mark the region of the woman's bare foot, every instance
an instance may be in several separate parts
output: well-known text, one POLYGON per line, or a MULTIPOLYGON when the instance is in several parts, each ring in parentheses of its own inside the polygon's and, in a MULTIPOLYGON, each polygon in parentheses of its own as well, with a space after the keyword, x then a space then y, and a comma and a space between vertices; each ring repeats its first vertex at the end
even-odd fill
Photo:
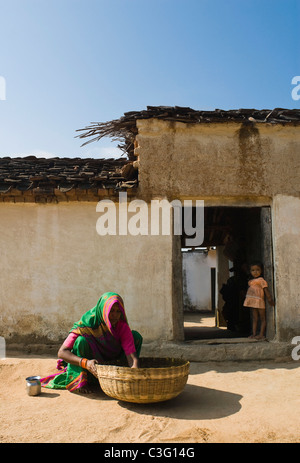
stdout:
POLYGON ((82 387, 75 390, 74 391, 74 392, 82 394, 90 394, 96 391, 96 388, 92 386, 86 385, 87 386, 82 386, 82 387))
POLYGON ((74 392, 77 392, 81 394, 88 394, 92 393, 92 390, 87 386, 79 388, 74 392))

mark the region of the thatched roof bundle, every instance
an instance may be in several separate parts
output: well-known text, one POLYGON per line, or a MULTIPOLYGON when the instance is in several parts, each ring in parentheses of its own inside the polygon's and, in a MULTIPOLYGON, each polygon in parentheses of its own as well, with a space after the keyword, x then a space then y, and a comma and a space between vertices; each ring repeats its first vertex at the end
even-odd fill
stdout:
POLYGON ((186 123, 219 123, 226 122, 249 123, 294 124, 300 124, 300 109, 290 109, 276 108, 272 110, 268 109, 259 110, 255 109, 221 110, 222 109, 209 110, 195 110, 188 107, 148 106, 146 110, 126 112, 121 118, 106 122, 94 122, 90 125, 82 129, 76 131, 81 132, 77 137, 83 139, 88 139, 82 146, 86 145, 91 142, 98 141, 102 138, 109 137, 114 141, 120 142, 118 146, 132 161, 134 158, 134 140, 138 132, 136 124, 136 120, 153 118, 186 123))

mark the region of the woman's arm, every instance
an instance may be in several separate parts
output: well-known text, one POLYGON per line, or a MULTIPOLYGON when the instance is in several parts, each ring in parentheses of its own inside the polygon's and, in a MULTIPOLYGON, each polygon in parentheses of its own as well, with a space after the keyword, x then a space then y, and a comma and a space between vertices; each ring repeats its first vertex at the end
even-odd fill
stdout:
MULTIPOLYGON (((72 353, 70 349, 63 344, 62 345, 58 352, 58 357, 64 360, 64 361, 73 365, 80 366, 81 357, 79 357, 73 353, 72 353)), ((97 373, 96 364, 98 363, 97 360, 93 359, 87 361, 86 369, 92 373, 93 375, 97 377, 97 373)))
POLYGON ((128 363, 129 367, 134 368, 138 368, 139 366, 139 361, 137 356, 135 352, 126 356, 127 358, 128 363))

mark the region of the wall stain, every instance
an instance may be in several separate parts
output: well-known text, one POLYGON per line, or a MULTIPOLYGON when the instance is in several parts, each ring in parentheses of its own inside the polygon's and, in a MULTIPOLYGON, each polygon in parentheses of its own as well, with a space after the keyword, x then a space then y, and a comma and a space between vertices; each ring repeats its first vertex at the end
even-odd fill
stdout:
POLYGON ((239 151, 239 174, 237 178, 239 178, 239 186, 244 188, 250 193, 259 194, 263 194, 265 189, 261 187, 263 183, 261 180, 265 173, 263 158, 262 145, 259 130, 252 122, 247 122, 242 124, 238 131, 239 151))

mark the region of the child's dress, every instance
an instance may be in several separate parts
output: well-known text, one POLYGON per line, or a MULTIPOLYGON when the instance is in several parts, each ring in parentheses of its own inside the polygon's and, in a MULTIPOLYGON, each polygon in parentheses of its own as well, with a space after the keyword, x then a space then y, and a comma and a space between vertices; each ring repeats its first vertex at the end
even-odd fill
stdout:
POLYGON ((248 288, 245 300, 243 305, 246 307, 250 307, 260 309, 265 309, 265 299, 264 288, 268 287, 268 286, 267 282, 261 277, 251 279, 248 283, 249 288, 248 288))

